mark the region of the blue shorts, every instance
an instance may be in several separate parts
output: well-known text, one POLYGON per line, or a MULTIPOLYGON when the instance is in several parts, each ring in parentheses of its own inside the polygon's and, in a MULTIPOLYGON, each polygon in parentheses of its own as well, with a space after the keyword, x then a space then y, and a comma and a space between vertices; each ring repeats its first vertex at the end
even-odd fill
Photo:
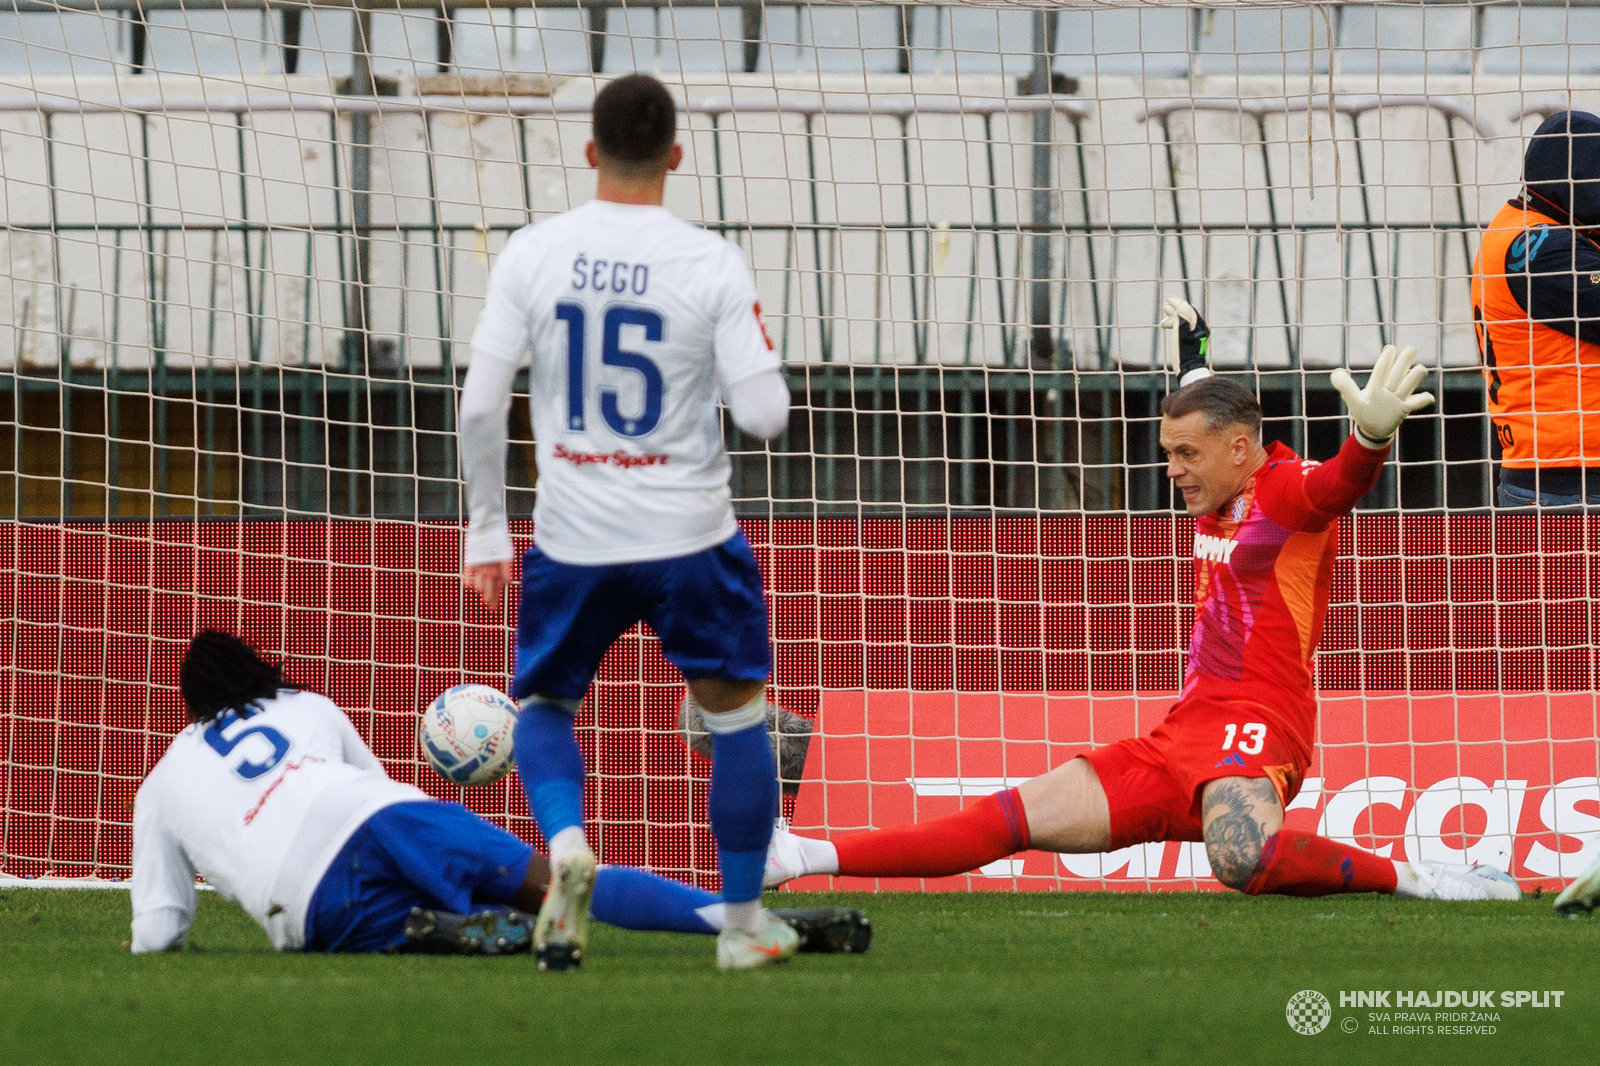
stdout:
POLYGON ((759 567, 742 531, 720 545, 688 556, 646 562, 590 566, 562 564, 533 548, 526 553, 522 573, 513 697, 520 700, 533 695, 575 700, 584 697, 608 648, 632 625, 646 620, 660 639, 665 657, 690 681, 704 677, 763 682, 772 672, 767 616, 759 567))
POLYGON ((347 841, 322 878, 307 910, 304 950, 323 952, 366 952, 390 950, 404 943, 404 925, 411 908, 419 906, 459 913, 470 913, 474 905, 511 903, 524 882, 533 852, 529 845, 457 804, 427 801, 393 804, 370 817, 347 841))

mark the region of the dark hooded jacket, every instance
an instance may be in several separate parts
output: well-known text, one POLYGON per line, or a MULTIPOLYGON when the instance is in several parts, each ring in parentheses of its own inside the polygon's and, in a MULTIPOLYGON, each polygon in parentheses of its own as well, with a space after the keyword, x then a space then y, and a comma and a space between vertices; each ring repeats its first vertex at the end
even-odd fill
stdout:
POLYGON ((1514 207, 1534 210, 1555 219, 1560 225, 1531 227, 1528 235, 1512 245, 1507 260, 1507 287, 1529 317, 1563 333, 1593 343, 1600 343, 1600 245, 1595 238, 1600 235, 1600 116, 1580 111, 1565 111, 1550 116, 1537 128, 1524 155, 1524 195, 1509 202, 1514 207))

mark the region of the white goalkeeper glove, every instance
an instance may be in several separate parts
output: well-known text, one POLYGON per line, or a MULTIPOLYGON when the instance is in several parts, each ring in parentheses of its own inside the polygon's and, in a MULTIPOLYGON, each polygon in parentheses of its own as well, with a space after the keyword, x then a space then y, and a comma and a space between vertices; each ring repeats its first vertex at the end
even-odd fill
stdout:
POLYGON ((1168 371, 1179 375, 1179 387, 1211 376, 1209 353, 1209 328, 1197 309, 1180 297, 1168 297, 1162 302, 1159 326, 1166 334, 1165 356, 1168 371))
POLYGON ((1411 365, 1417 351, 1413 348, 1398 349, 1391 344, 1382 350, 1364 389, 1358 390, 1348 371, 1343 368, 1334 370, 1329 379, 1342 396, 1354 424, 1357 438, 1362 445, 1374 449, 1388 446, 1405 417, 1432 404, 1435 400, 1431 393, 1414 391, 1428 373, 1426 365, 1411 365))

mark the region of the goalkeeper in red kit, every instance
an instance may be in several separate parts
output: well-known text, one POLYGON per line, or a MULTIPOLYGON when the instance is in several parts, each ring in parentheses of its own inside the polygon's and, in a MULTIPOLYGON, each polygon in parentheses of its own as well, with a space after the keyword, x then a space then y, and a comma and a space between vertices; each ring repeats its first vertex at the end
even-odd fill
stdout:
POLYGON ((985 798, 953 816, 823 841, 780 832, 768 853, 768 886, 806 874, 930 878, 966 872, 1024 849, 1093 854, 1151 841, 1204 841, 1213 873, 1223 884, 1243 892, 1314 896, 1348 891, 1442 899, 1519 899, 1520 891, 1509 875, 1487 866, 1395 861, 1284 825, 1284 811, 1296 795, 1312 756, 1316 711, 1312 664, 1330 599, 1340 521, 1375 484, 1403 418, 1433 402, 1431 394, 1415 392, 1427 370, 1412 364, 1414 349, 1384 348, 1363 390, 1340 368, 1332 376, 1356 428, 1336 457, 1324 463, 1303 460, 1282 443, 1262 444, 1260 402, 1246 387, 1208 371, 1208 328, 1191 305, 1171 298, 1163 306, 1170 365, 1180 384, 1163 402, 1160 435, 1168 470, 1194 522, 1195 620, 1181 697, 1151 733, 1095 749, 1019 786, 985 798))

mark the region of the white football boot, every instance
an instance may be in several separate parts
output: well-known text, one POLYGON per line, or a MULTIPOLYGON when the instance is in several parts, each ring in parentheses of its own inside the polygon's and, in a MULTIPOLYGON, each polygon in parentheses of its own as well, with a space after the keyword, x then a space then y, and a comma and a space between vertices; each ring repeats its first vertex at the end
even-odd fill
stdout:
POLYGON ((1557 913, 1574 917, 1580 914, 1589 912, 1600 906, 1600 856, 1573 882, 1565 888, 1557 898, 1554 905, 1557 913))
POLYGON ((744 930, 728 928, 719 933, 717 940, 717 964, 722 970, 753 968, 787 960, 797 952, 801 938, 794 928, 769 912, 764 912, 765 926, 760 934, 752 934, 744 930))
POLYGON ((567 851, 552 863, 550 884, 536 920, 534 935, 534 946, 539 969, 560 971, 580 967, 587 940, 589 916, 597 864, 592 850, 585 844, 567 851))
POLYGON ((809 873, 804 853, 796 837, 788 830, 784 820, 780 820, 771 837, 763 872, 763 889, 775 888, 793 879, 809 873))
POLYGON ((1408 862, 1407 865, 1417 881, 1412 893, 1416 898, 1457 901, 1492 900, 1516 901, 1521 899, 1522 893, 1515 880, 1498 868, 1477 862, 1470 864, 1449 864, 1434 862, 1408 862))

